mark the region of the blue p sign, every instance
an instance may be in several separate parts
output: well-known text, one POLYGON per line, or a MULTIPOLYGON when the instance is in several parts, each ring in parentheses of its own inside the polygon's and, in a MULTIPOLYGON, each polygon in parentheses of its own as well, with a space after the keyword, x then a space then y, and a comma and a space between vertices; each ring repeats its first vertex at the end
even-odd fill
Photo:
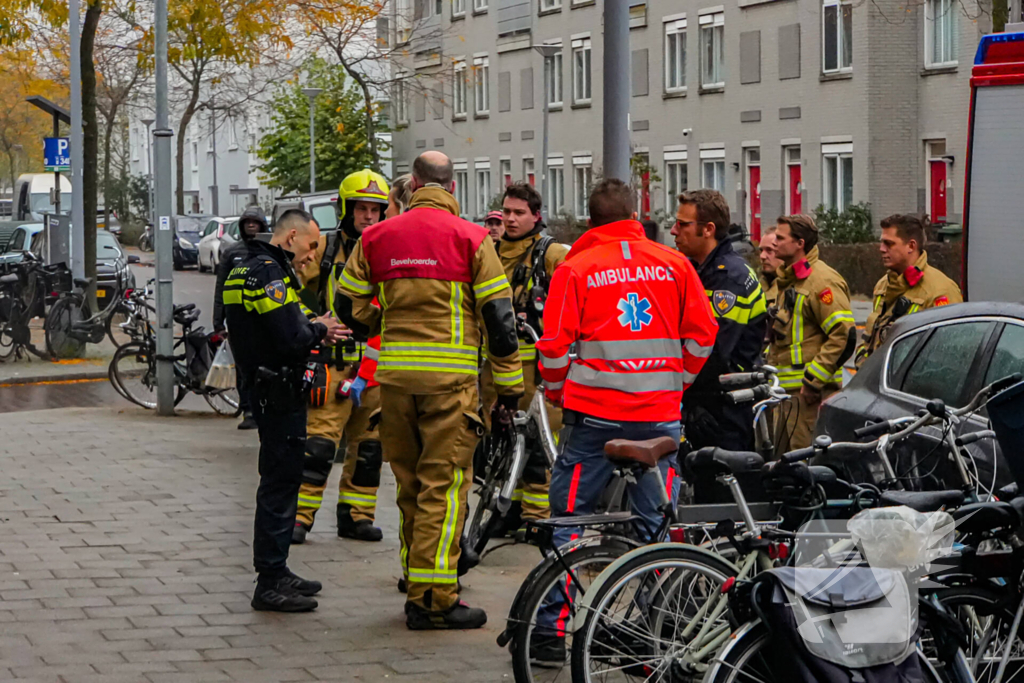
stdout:
POLYGON ((71 164, 70 145, 68 137, 60 138, 44 138, 44 164, 47 171, 69 171, 71 164))

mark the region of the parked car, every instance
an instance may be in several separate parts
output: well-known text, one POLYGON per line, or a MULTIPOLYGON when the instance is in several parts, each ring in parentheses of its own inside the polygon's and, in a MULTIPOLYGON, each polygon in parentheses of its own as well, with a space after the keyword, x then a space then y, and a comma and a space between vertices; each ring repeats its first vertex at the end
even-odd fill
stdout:
POLYGON ((8 242, 4 249, 4 253, 29 250, 33 236, 45 229, 44 223, 29 223, 18 226, 14 229, 8 242))
POLYGON ((175 234, 172 252, 174 270, 180 270, 189 265, 198 265, 198 254, 199 244, 202 238, 204 230, 213 217, 209 216, 174 216, 175 234))
POLYGON ((238 217, 215 217, 210 219, 203 230, 198 246, 197 259, 198 271, 203 272, 210 270, 216 270, 222 250, 239 239, 238 224, 238 217))
POLYGON ((327 192, 322 192, 313 194, 282 196, 276 200, 270 215, 270 226, 274 225, 283 213, 292 209, 301 209, 310 213, 317 222, 322 232, 330 232, 337 228, 339 221, 337 208, 338 190, 327 192))
MULTIPOLYGON (((119 281, 126 282, 128 289, 136 288, 136 277, 129 264, 139 263, 139 257, 134 255, 129 256, 123 249, 116 237, 107 230, 98 230, 96 237, 96 276, 97 298, 99 305, 105 307, 109 303, 116 291, 119 281)), ((33 235, 29 250, 44 263, 47 252, 46 243, 47 235, 46 231, 39 231, 33 235)), ((12 255, 16 253, 21 255, 25 252, 10 252, 12 255)))
MULTIPOLYGON (((827 434, 835 441, 856 441, 852 431, 869 423, 915 414, 935 398, 954 408, 965 406, 979 390, 999 379, 1024 370, 1024 305, 1015 303, 973 302, 930 309, 901 319, 893 327, 886 342, 863 365, 850 384, 823 402, 816 427, 819 434, 827 434)), ((942 457, 943 449, 935 447, 941 435, 937 428, 925 428, 896 450, 894 465, 897 475, 913 477, 927 489, 958 488, 962 481, 951 463, 942 457)), ((975 458, 979 478, 985 488, 1009 484, 1013 478, 994 440, 982 440, 969 447, 975 458)), ((827 455, 821 461, 840 468, 851 480, 880 482, 884 477, 875 456, 862 454, 849 458, 827 455)), ((987 429, 987 415, 983 409, 959 424, 957 435, 987 429)), ((1008 457, 1024 457, 1016 452, 1008 457)))
POLYGON ((119 239, 121 235, 121 226, 115 211, 110 211, 110 217, 109 224, 105 223, 105 217, 106 211, 104 206, 101 205, 97 207, 97 229, 105 229, 113 234, 119 239))

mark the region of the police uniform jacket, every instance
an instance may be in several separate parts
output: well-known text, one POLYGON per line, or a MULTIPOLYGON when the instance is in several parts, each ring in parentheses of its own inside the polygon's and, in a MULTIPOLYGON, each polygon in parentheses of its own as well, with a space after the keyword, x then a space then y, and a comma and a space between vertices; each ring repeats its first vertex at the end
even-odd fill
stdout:
POLYGON ((291 254, 280 247, 266 242, 253 240, 247 243, 247 254, 240 264, 231 270, 224 285, 223 298, 231 348, 237 364, 243 372, 251 373, 261 366, 277 371, 285 367, 299 368, 305 363, 312 348, 322 341, 327 329, 323 324, 310 321, 303 313, 299 303, 297 279, 291 264, 291 254))

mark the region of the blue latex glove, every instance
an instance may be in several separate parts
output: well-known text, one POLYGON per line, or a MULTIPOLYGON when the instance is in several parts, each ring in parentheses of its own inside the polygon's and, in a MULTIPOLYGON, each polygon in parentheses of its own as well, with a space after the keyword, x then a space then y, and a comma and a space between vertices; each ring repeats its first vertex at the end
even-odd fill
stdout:
POLYGON ((352 383, 349 392, 349 396, 353 403, 354 407, 359 408, 361 405, 361 396, 367 385, 367 381, 361 377, 357 377, 352 383))

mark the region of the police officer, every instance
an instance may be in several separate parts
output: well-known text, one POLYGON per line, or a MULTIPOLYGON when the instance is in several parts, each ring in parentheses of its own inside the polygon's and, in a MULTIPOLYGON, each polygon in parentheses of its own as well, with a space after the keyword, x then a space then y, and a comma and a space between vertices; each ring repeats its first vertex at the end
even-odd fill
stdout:
POLYGON ((881 221, 882 232, 880 242, 882 261, 889 272, 876 283, 873 292, 873 310, 868 319, 855 359, 858 368, 885 340, 892 324, 905 315, 929 308, 962 302, 961 290, 950 278, 927 263, 927 253, 923 248, 925 241, 925 231, 921 220, 915 216, 896 214, 881 221))
MULTIPOLYGON (((247 254, 247 242, 255 238, 256 234, 267 232, 268 227, 264 212, 257 206, 246 208, 239 219, 239 232, 241 240, 230 245, 220 254, 215 287, 213 311, 213 328, 215 332, 225 333, 223 294, 223 287, 230 271, 241 264, 247 254)), ((242 430, 257 429, 252 413, 248 389, 244 384, 241 373, 236 371, 236 381, 243 418, 237 428, 242 430)))
POLYGON ((818 258, 818 230, 810 215, 781 216, 776 223, 777 256, 783 263, 776 281, 777 298, 774 307, 767 363, 778 368, 781 385, 791 394, 791 400, 781 403, 775 424, 775 448, 778 453, 809 446, 813 437, 819 403, 841 387, 843 363, 852 355, 855 342, 854 318, 850 309, 848 285, 841 275, 818 258))
MULTIPOLYGON (((550 281, 555 270, 565 259, 569 249, 545 232, 541 216, 541 194, 529 183, 514 183, 505 188, 502 211, 497 213, 503 224, 502 236, 497 243, 498 255, 513 292, 513 306, 516 315, 531 325, 538 335, 543 334, 542 318, 550 281)), ((539 520, 549 517, 548 491, 550 476, 546 456, 538 449, 533 449, 523 475, 514 493, 514 500, 521 501, 521 520, 539 520)), ((536 351, 533 340, 524 336, 519 339, 520 358, 523 364, 525 393, 519 404, 520 410, 527 410, 539 383, 536 351)), ((497 398, 496 385, 490 365, 485 362, 481 375, 481 393, 484 406, 491 406, 497 398)), ((547 408, 552 433, 557 434, 562 426, 561 408, 548 403, 547 408)), ((516 514, 509 513, 508 526, 513 530, 519 526, 516 514)))
POLYGON ((732 450, 753 450, 754 442, 752 404, 733 405, 726 397, 718 381, 719 374, 735 372, 749 372, 761 364, 761 352, 768 321, 765 299, 756 275, 744 259, 735 253, 728 235, 730 207, 718 191, 701 189, 680 194, 676 222, 671 231, 678 249, 691 260, 710 300, 719 328, 713 351, 686 396, 685 413, 685 436, 693 447, 716 446, 732 450))
POLYGON ((453 163, 442 152, 430 151, 422 153, 413 164, 413 195, 408 212, 366 229, 339 277, 342 292, 353 301, 353 317, 381 330, 381 346, 376 377, 382 388, 381 436, 396 480, 400 520, 401 559, 407 584, 406 624, 412 630, 481 628, 486 622, 486 612, 459 601, 457 573, 462 530, 466 518, 474 449, 483 433, 477 383, 481 330, 486 328, 488 358, 498 384, 499 399, 495 407, 502 430, 508 428, 508 418, 523 393, 523 375, 519 357, 509 285, 486 229, 459 218, 460 209, 453 195, 453 163))
POLYGON ((381 221, 388 205, 389 189, 383 176, 369 170, 361 170, 347 176, 340 184, 338 206, 340 217, 339 229, 319 243, 316 256, 299 274, 304 286, 300 296, 308 309, 316 314, 330 313, 353 328, 353 337, 335 348, 325 348, 319 360, 331 369, 317 376, 318 384, 311 394, 307 422, 306 458, 293 537, 293 543, 303 543, 322 504, 326 483, 344 433, 347 451, 339 458, 344 461, 337 502, 337 536, 372 542, 381 541, 383 533, 374 523, 383 452, 376 428, 370 428, 371 416, 380 406, 378 385, 358 379, 358 374, 366 352, 369 331, 364 325, 351 321, 351 300, 337 294, 338 276, 364 229, 381 221), (358 403, 345 394, 344 387, 353 380, 358 382, 358 403))
POLYGON ((298 285, 293 266, 302 267, 316 250, 320 232, 306 212, 292 209, 281 216, 269 241, 247 240, 244 260, 230 271, 222 292, 232 352, 251 392, 252 406, 261 441, 259 460, 260 483, 257 491, 253 551, 258 580, 251 604, 255 610, 298 612, 314 610, 318 603, 311 597, 321 590, 321 583, 300 578, 287 569, 287 561, 303 465, 306 430, 306 413, 303 386, 304 369, 311 351, 321 343, 334 344, 343 338, 349 331, 330 316, 308 320, 299 306, 298 285))

